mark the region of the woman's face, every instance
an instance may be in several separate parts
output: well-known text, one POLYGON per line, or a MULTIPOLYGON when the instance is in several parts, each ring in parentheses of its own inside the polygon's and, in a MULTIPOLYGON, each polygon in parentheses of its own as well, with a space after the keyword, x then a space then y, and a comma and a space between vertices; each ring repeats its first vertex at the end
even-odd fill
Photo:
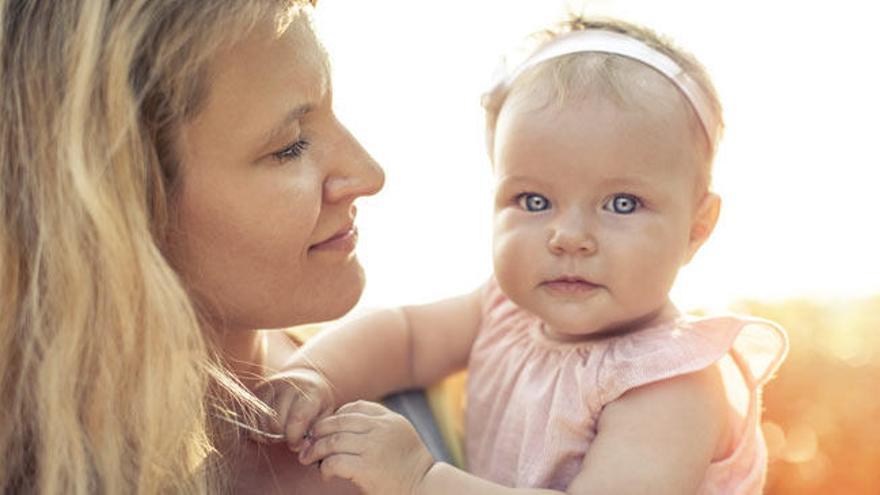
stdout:
POLYGON ((337 318, 354 306, 362 291, 365 277, 354 252, 357 237, 354 200, 380 191, 385 177, 382 170, 339 122, 332 111, 332 90, 327 60, 306 19, 301 15, 280 35, 273 19, 266 19, 249 37, 218 55, 211 65, 205 104, 195 118, 183 125, 177 145, 182 167, 182 186, 174 200, 175 220, 170 237, 169 254, 210 325, 226 330, 273 328, 337 318))

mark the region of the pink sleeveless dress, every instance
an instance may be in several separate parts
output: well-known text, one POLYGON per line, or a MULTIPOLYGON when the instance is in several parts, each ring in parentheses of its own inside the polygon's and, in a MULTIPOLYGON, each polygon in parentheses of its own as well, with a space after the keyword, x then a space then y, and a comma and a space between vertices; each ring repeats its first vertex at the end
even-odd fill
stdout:
POLYGON ((723 359, 736 376, 737 394, 729 390, 732 446, 724 456, 711 462, 698 494, 761 494, 766 472, 767 453, 760 429, 760 390, 781 362, 788 347, 784 330, 765 320, 729 316, 698 319, 683 318, 631 334, 581 343, 562 343, 548 339, 541 330, 541 320, 514 305, 502 292, 493 278, 484 288, 482 324, 469 359, 465 443, 468 472, 506 486, 564 490, 580 470, 585 455, 596 434, 596 425, 602 408, 632 388, 706 368, 723 359))

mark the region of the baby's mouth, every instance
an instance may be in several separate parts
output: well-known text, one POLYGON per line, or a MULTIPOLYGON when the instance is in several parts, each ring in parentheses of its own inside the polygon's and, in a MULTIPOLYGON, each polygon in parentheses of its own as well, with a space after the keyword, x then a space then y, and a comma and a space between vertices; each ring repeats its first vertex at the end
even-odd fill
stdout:
POLYGON ((590 292, 600 286, 580 276, 562 276, 544 282, 540 285, 554 292, 566 294, 578 294, 590 292))

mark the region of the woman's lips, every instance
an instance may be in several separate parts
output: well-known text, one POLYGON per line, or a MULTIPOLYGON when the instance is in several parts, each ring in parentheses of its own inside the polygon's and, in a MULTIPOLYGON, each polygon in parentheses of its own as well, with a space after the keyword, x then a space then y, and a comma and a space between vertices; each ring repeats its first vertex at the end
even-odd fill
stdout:
POLYGON ((357 229, 354 225, 341 231, 327 239, 311 246, 309 251, 321 251, 350 252, 354 250, 357 242, 358 234, 357 229))

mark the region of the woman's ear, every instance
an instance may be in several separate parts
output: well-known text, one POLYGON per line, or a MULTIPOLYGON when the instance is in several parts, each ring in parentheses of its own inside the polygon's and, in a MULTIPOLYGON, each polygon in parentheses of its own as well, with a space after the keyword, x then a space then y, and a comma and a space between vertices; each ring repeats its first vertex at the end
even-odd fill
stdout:
POLYGON ((689 263, 695 254, 712 233, 719 217, 721 205, 721 200, 719 196, 712 192, 706 192, 699 202, 696 209, 694 217, 691 224, 687 255, 684 263, 689 263))

